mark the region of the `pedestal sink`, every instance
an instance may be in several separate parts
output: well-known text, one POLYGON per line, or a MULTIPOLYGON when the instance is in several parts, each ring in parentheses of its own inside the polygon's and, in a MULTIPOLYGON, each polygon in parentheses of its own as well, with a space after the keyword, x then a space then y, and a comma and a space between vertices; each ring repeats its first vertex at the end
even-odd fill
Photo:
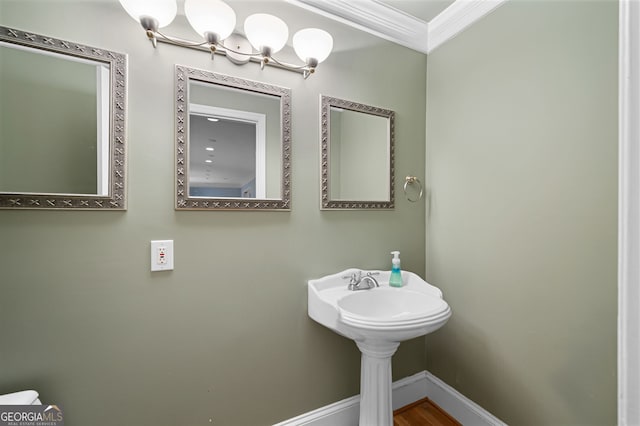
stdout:
POLYGON ((452 314, 447 303, 443 300, 441 291, 423 280, 416 274, 406 271, 402 272, 404 286, 400 288, 389 287, 390 271, 371 271, 379 282, 379 286, 370 289, 353 291, 348 289, 349 277, 361 270, 352 268, 335 274, 308 281, 308 314, 312 319, 339 334, 355 341, 362 354, 361 365, 360 426, 392 426, 391 358, 402 341, 428 334, 443 326, 452 314))

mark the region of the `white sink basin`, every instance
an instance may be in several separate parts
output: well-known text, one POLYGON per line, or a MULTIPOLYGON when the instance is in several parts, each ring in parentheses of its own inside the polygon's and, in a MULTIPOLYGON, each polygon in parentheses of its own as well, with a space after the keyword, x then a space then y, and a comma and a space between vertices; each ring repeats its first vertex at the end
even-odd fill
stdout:
POLYGON ((402 341, 428 334, 443 326, 452 314, 447 303, 443 300, 441 291, 423 280, 417 275, 406 271, 402 272, 404 286, 399 288, 389 287, 390 271, 372 271, 380 286, 369 289, 352 291, 348 289, 349 279, 343 278, 351 275, 359 269, 349 269, 339 273, 308 281, 308 314, 312 319, 339 334, 355 341, 362 354, 361 369, 360 426, 392 426, 391 375, 391 358, 402 341))
POLYGON ((348 280, 343 278, 359 270, 349 269, 345 271, 308 282, 308 308, 309 316, 319 323, 344 336, 357 341, 372 340, 381 340, 399 342, 430 333, 445 324, 451 314, 449 306, 442 298, 442 292, 437 288, 427 283, 414 273, 406 271, 402 272, 405 286, 398 288, 388 286, 390 271, 372 271, 381 286, 368 290, 348 290, 348 280))

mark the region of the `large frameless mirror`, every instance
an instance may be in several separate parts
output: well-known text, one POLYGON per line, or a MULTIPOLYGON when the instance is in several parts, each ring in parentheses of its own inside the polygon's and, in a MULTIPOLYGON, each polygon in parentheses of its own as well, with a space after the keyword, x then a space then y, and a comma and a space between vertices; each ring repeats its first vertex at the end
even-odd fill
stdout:
POLYGON ((290 89, 177 65, 176 74, 176 209, 219 210, 290 210, 290 97, 290 89))
POLYGON ((126 210, 125 164, 126 156, 125 135, 126 79, 127 66, 124 54, 10 28, 0 26, 0 208, 81 209, 126 210))
POLYGON ((321 95, 321 209, 394 209, 394 111, 332 97, 321 95))

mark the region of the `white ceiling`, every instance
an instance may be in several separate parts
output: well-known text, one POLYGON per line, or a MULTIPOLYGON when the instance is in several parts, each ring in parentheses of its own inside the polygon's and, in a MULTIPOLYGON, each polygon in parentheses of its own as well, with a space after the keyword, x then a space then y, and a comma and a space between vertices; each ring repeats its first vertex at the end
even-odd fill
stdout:
POLYGON ((384 0, 382 3, 411 15, 427 23, 437 16, 445 9, 452 4, 454 0, 384 0))

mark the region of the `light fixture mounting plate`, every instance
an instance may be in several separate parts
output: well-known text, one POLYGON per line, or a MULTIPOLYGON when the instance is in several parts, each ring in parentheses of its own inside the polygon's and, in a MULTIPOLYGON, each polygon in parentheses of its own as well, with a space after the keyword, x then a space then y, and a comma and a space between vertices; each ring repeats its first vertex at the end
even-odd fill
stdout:
POLYGON ((224 39, 222 43, 226 51, 227 58, 232 62, 238 65, 242 65, 247 63, 250 61, 253 50, 251 44, 246 38, 239 34, 235 34, 235 33, 224 39))

